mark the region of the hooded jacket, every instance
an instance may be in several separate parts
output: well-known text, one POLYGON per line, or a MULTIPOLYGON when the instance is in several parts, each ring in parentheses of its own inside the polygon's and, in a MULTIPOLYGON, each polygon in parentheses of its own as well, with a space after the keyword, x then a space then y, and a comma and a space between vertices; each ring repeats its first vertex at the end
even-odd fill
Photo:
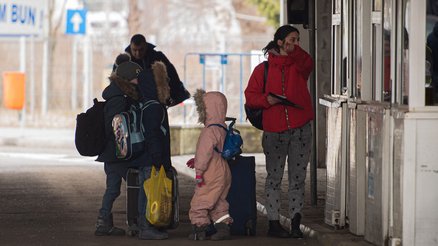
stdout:
POLYGON ((171 100, 166 101, 166 105, 171 106, 177 105, 190 97, 190 94, 185 88, 179 77, 177 72, 174 66, 165 55, 164 53, 155 50, 155 45, 146 42, 146 52, 144 58, 140 60, 134 58, 131 52, 130 45, 126 47, 125 52, 131 54, 131 60, 136 63, 140 65, 144 69, 151 69, 152 64, 157 61, 160 61, 164 63, 166 67, 169 80, 169 84, 171 89, 170 92, 170 96, 171 100))
POLYGON ((139 94, 135 85, 131 84, 127 81, 117 78, 114 74, 110 77, 112 80, 109 85, 103 90, 102 95, 106 102, 104 108, 104 112, 105 132, 107 141, 104 149, 102 153, 98 156, 97 161, 110 163, 113 162, 120 162, 121 160, 116 157, 115 141, 112 126, 112 120, 115 115, 127 110, 134 101, 138 100, 139 94))
POLYGON ((151 67, 144 70, 139 74, 138 79, 139 83, 138 86, 142 97, 140 101, 145 102, 152 100, 158 101, 161 104, 152 104, 143 111, 143 118, 142 120, 145 131, 145 152, 136 159, 131 161, 131 165, 140 167, 142 166, 163 165, 168 170, 171 166, 170 135, 167 111, 165 105, 170 96, 170 91, 167 74, 166 67, 163 62, 154 62, 151 67))
POLYGON ((292 52, 284 56, 280 55, 273 50, 269 51, 268 60, 269 66, 265 90, 263 94, 264 72, 264 67, 263 63, 257 65, 250 77, 247 88, 245 90, 246 103, 248 107, 255 108, 263 108, 263 130, 269 132, 282 132, 286 130, 301 127, 314 118, 311 97, 307 85, 307 81, 310 74, 313 69, 313 62, 309 54, 308 54, 296 44, 292 52), (302 107, 303 109, 297 108, 280 104, 270 105, 267 100, 267 97, 270 92, 276 94, 285 96, 290 101, 302 107))
POLYGON ((221 157, 221 154, 214 150, 215 147, 221 151, 223 147, 226 134, 226 132, 220 127, 213 126, 207 127, 212 124, 219 124, 227 127, 225 122, 227 107, 227 101, 224 95, 219 92, 212 92, 204 93, 206 92, 198 89, 194 97, 196 104, 199 117, 199 122, 204 124, 205 126, 201 131, 197 144, 195 158, 195 165, 196 174, 204 175, 204 179, 208 179, 211 176, 215 177, 222 173, 224 168, 228 166, 227 161, 221 157))

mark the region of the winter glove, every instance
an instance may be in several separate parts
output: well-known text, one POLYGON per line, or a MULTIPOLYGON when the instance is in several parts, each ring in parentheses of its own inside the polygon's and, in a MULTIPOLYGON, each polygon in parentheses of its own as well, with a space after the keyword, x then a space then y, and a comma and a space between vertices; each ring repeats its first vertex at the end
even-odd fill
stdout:
POLYGON ((187 166, 188 167, 192 169, 194 169, 195 158, 190 158, 192 159, 188 160, 186 164, 187 166))
POLYGON ((199 187, 203 187, 201 186, 205 185, 202 175, 196 175, 196 178, 195 178, 197 186, 199 187))

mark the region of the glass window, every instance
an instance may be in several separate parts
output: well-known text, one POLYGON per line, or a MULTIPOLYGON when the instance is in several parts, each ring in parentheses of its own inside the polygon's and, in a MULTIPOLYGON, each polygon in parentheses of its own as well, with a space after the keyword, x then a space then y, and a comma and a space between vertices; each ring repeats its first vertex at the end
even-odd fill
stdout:
POLYGON ((334 0, 333 3, 333 14, 340 14, 341 12, 341 0, 334 0))
POLYGON ((331 94, 338 95, 342 94, 342 73, 343 69, 341 69, 343 63, 342 62, 342 27, 343 23, 341 21, 341 12, 342 0, 333 0, 333 5, 332 26, 332 55, 333 53, 332 60, 332 68, 331 66, 332 71, 333 81, 331 90, 331 94))
POLYGON ((391 8, 392 0, 387 0, 384 2, 383 25, 383 33, 384 31, 383 38, 383 81, 382 85, 383 85, 382 91, 383 93, 382 97, 383 101, 390 102, 392 93, 391 76, 391 37, 392 23, 391 8))
POLYGON ((402 7, 404 21, 403 22, 403 30, 401 36, 401 43, 403 52, 401 53, 402 57, 401 62, 402 60, 402 64, 401 71, 402 69, 401 78, 401 86, 400 90, 401 98, 401 104, 403 104, 407 105, 408 103, 409 96, 408 92, 409 82, 409 65, 408 63, 409 59, 408 55, 409 47, 409 37, 408 28, 410 8, 410 2, 411 1, 407 0, 403 2, 403 9, 402 7))
POLYGON ((372 86, 371 88, 373 93, 372 96, 372 100, 379 101, 383 101, 383 80, 382 82, 383 74, 383 48, 382 25, 382 12, 378 11, 379 12, 373 12, 372 39, 372 86))
POLYGON ((382 0, 374 0, 373 6, 373 10, 376 11, 382 11, 382 0))
POLYGON ((425 83, 425 105, 438 105, 438 0, 427 0, 426 19, 426 60, 425 83))

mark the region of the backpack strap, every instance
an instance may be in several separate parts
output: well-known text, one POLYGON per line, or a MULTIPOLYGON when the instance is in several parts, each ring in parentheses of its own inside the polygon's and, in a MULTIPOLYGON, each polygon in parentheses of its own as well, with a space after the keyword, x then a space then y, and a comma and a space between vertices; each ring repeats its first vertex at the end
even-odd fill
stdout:
MULTIPOLYGON (((228 131, 228 129, 222 125, 220 124, 211 124, 206 127, 215 126, 216 126, 221 128, 225 130, 227 133, 228 131)), ((219 151, 219 150, 216 145, 214 148, 215 151, 221 154, 223 152, 219 151)))
POLYGON ((222 125, 220 124, 211 124, 206 127, 214 126, 217 126, 222 128, 226 131, 228 131, 228 129, 222 125))
MULTIPOLYGON (((139 106, 141 110, 141 120, 143 117, 143 110, 147 108, 149 106, 153 104, 161 104, 158 101, 154 100, 149 100, 144 103, 139 102, 139 106)), ((163 125, 164 120, 165 116, 165 113, 163 108, 163 116, 161 120, 160 128, 164 135, 167 135, 167 131, 166 129, 163 125)), ((145 131, 143 124, 141 124, 140 127, 142 132, 146 132, 145 131)))

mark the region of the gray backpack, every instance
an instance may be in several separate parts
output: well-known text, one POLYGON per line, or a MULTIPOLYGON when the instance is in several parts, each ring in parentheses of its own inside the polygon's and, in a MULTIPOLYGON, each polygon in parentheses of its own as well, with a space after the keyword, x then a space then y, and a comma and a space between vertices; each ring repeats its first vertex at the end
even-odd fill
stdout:
MULTIPOLYGON (((145 131, 142 120, 143 118, 143 111, 148 107, 153 104, 161 104, 155 100, 150 100, 144 103, 133 104, 128 111, 117 114, 113 117, 112 124, 113 132, 115 137, 116 153, 117 158, 123 160, 128 160, 136 157, 143 153, 145 149, 145 137, 144 135, 145 131)), ((164 115, 161 121, 161 129, 165 135, 167 134, 166 129, 163 127, 164 115)))

